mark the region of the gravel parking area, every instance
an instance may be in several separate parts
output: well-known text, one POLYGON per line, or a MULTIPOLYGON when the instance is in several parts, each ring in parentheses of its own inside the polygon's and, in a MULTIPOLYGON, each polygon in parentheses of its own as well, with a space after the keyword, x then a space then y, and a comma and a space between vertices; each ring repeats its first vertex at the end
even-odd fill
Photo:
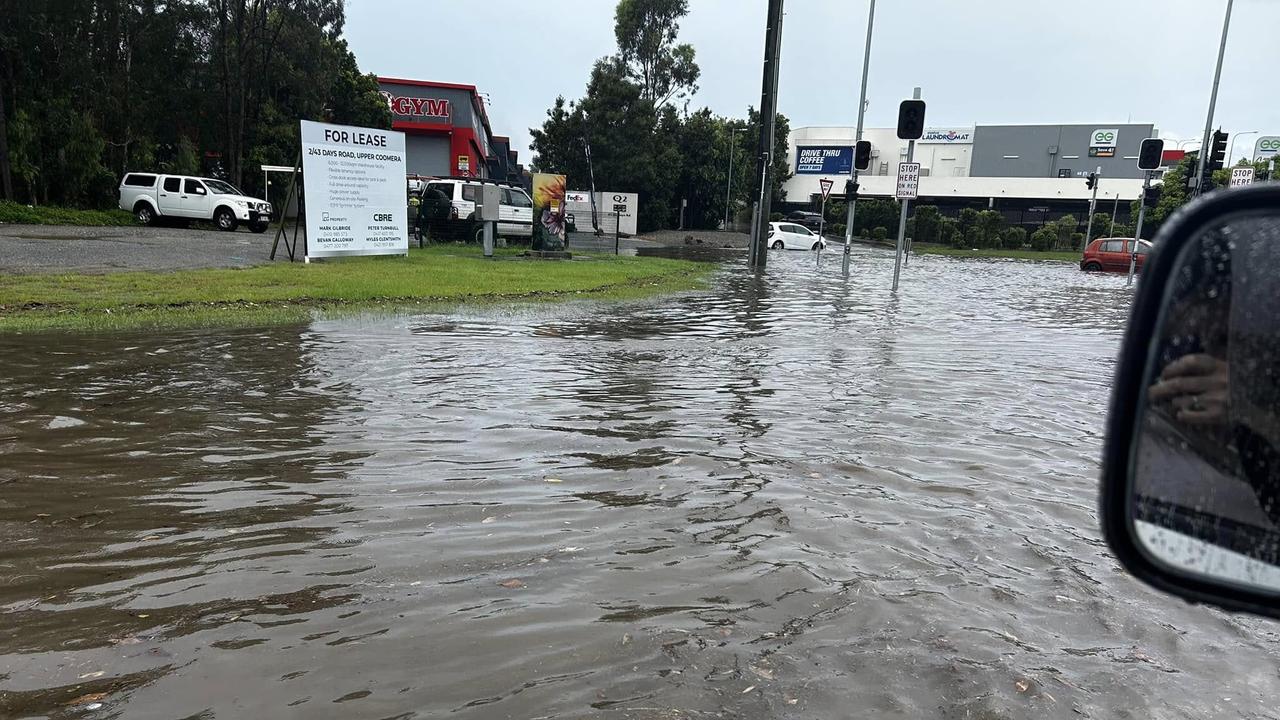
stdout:
MULTIPOLYGON (((108 272, 126 270, 170 270, 225 267, 246 267, 268 262, 274 229, 259 235, 243 229, 230 233, 198 228, 0 225, 0 273, 39 273, 65 271, 86 272, 108 272)), ((283 248, 277 258, 284 257, 283 248)))

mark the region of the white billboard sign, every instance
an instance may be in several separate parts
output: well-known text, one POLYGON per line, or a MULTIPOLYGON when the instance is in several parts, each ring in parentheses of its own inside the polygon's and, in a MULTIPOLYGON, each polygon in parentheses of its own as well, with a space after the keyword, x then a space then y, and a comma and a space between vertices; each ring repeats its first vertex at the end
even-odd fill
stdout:
POLYGON ((307 257, 407 254, 409 234, 405 188, 405 135, 399 132, 305 121, 301 122, 307 249, 307 257))
POLYGON ((1231 177, 1229 185, 1232 187, 1250 185, 1254 180, 1254 168, 1250 167, 1237 167, 1231 169, 1231 177))
POLYGON ((918 197, 918 192, 921 164, 916 162, 903 162, 898 164, 898 171, 895 197, 899 199, 914 199, 918 197))
POLYGON ((1090 140, 1090 148, 1109 147, 1113 147, 1117 145, 1117 141, 1119 128, 1104 128, 1094 130, 1091 135, 1090 140))
POLYGON ((1262 136, 1255 142, 1254 159, 1276 157, 1280 152, 1280 136, 1262 136))
POLYGON ((974 127, 965 128, 926 128, 921 138, 917 140, 917 144, 969 144, 973 143, 974 127))

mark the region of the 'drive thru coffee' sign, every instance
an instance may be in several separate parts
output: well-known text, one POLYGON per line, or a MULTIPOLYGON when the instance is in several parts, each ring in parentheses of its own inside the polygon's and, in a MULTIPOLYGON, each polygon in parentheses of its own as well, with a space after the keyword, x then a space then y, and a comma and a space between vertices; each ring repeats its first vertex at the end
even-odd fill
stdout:
POLYGON ((405 194, 405 135, 399 132, 301 121, 307 257, 403 254, 408 253, 408 227, 405 194))

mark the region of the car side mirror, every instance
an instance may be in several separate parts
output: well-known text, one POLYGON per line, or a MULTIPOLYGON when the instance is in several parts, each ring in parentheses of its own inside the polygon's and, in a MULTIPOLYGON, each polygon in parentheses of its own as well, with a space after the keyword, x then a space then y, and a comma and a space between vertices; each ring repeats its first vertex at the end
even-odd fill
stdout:
POLYGON ((1125 568, 1148 584, 1191 601, 1280 619, 1280 183, 1267 183, 1215 193, 1187 205, 1163 225, 1142 273, 1121 351, 1109 412, 1100 498, 1103 532, 1110 548, 1125 568))

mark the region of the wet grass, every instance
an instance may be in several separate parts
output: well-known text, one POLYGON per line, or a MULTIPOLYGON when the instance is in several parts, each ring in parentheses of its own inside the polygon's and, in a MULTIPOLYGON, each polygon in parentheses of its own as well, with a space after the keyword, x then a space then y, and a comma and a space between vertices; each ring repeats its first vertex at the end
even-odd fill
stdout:
POLYGON ((571 261, 525 260, 518 250, 501 250, 495 260, 484 260, 479 248, 453 245, 411 250, 408 257, 369 257, 310 264, 280 262, 249 268, 159 272, 9 275, 0 277, 0 333, 53 330, 102 331, 173 327, 251 326, 303 322, 313 317, 372 310, 403 311, 467 302, 534 301, 582 297, 613 300, 698 288, 715 267, 711 264, 661 258, 577 256, 571 261))
POLYGON ((970 258, 1000 258, 1079 263, 1081 253, 1069 251, 1045 251, 1002 249, 972 249, 952 248, 943 246, 918 244, 913 247, 914 253, 970 258))
POLYGON ((85 210, 51 206, 30 206, 10 201, 0 201, 0 223, 43 225, 121 226, 137 225, 132 214, 117 209, 109 210, 85 210))

